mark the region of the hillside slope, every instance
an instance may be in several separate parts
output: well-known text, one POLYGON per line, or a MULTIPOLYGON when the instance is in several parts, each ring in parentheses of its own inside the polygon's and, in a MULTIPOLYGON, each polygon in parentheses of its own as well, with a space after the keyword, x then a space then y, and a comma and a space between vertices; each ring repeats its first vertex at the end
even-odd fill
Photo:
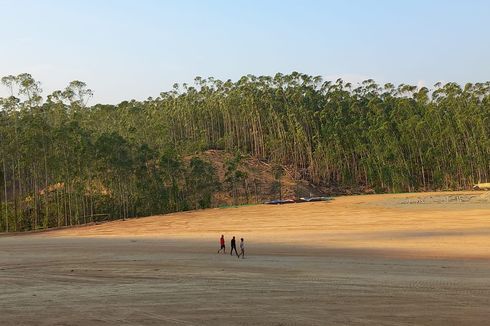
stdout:
POLYGON ((303 197, 324 196, 347 194, 374 193, 372 189, 361 187, 356 188, 324 187, 315 185, 310 182, 300 179, 294 171, 286 166, 279 166, 282 171, 280 178, 276 178, 275 173, 276 166, 249 156, 241 158, 236 170, 242 171, 246 177, 237 185, 238 191, 237 198, 234 198, 231 187, 227 181, 227 163, 235 158, 233 155, 225 151, 219 150, 208 150, 185 159, 190 160, 191 157, 198 157, 204 161, 211 163, 215 169, 221 186, 219 191, 214 194, 214 206, 254 203, 261 203, 269 200, 281 198, 286 199, 295 199, 303 197))

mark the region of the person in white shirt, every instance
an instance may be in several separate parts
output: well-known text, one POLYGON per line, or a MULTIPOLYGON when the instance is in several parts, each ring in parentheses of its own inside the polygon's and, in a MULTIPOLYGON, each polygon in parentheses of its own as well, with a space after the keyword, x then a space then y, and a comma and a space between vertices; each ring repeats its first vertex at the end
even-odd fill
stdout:
POLYGON ((240 246, 241 251, 240 254, 236 257, 239 258, 240 258, 241 255, 243 260, 244 259, 245 249, 244 243, 244 239, 242 238, 241 237, 240 246))

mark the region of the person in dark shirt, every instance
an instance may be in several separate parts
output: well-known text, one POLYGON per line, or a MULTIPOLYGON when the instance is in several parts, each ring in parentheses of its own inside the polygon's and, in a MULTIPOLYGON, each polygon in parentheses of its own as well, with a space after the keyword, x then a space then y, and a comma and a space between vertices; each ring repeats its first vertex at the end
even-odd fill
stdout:
POLYGON ((220 249, 218 251, 219 254, 223 249, 223 253, 226 253, 225 242, 224 235, 221 235, 220 242, 220 249))
POLYGON ((230 255, 233 255, 233 251, 234 249, 236 254, 238 257, 238 253, 236 247, 236 242, 235 237, 234 235, 231 241, 231 250, 230 255))

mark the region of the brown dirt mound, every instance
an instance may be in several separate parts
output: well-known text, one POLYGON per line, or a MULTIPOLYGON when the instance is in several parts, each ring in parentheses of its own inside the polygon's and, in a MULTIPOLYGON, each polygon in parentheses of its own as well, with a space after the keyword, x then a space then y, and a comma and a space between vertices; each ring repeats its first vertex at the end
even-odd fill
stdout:
MULTIPOLYGON (((282 198, 294 199, 295 198, 328 195, 332 192, 324 188, 318 187, 306 181, 295 179, 291 169, 285 168, 285 173, 281 180, 281 194, 280 194, 275 182, 272 165, 249 156, 242 159, 238 167, 239 170, 245 172, 247 176, 244 184, 240 185, 238 204, 255 203, 260 203, 269 200, 279 198, 282 194, 282 198)), ((220 183, 225 187, 215 196, 215 200, 218 205, 230 205, 234 202, 230 191, 225 183, 226 166, 226 162, 232 159, 233 155, 221 150, 209 150, 196 155, 201 159, 209 162, 215 167, 220 183)))
MULTIPOLYGON (((239 164, 238 169, 246 173, 247 177, 244 183, 239 186, 239 197, 237 203, 239 204, 262 203, 269 200, 282 198, 285 199, 297 199, 303 197, 361 194, 374 194, 374 190, 370 188, 361 186, 355 188, 341 188, 334 186, 318 186, 300 178, 292 167, 283 166, 285 172, 281 180, 281 194, 279 192, 273 171, 273 165, 250 156, 245 156, 239 164)), ((211 163, 215 167, 220 182, 223 186, 222 191, 216 194, 214 200, 216 206, 227 205, 232 205, 234 202, 229 186, 225 184, 226 162, 235 156, 223 150, 208 150, 198 154, 187 157, 188 161, 192 157, 196 156, 203 160, 211 163)))

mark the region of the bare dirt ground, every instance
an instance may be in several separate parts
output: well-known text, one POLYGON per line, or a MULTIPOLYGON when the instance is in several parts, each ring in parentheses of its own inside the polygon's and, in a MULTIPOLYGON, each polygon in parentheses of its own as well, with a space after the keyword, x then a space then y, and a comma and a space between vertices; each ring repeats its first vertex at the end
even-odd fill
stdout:
POLYGON ((26 235, 0 237, 0 325, 366 325, 488 325, 490 318, 490 204, 488 192, 342 196, 328 202, 306 203, 277 206, 262 205, 198 211, 107 223, 98 225, 26 235), (218 238, 222 233, 229 240, 232 235, 245 238, 247 245, 246 259, 216 254, 218 238))

